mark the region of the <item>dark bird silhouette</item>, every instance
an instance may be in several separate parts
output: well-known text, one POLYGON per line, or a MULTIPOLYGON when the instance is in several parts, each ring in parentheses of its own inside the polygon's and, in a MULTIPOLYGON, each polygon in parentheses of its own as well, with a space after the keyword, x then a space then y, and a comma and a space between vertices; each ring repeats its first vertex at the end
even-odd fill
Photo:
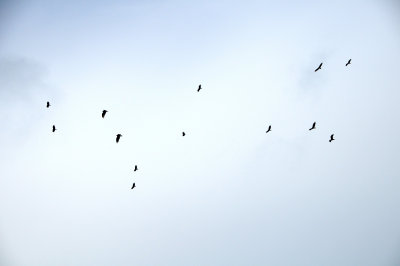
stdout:
POLYGON ((52 131, 53 132, 57 131, 56 130, 55 124, 54 126, 53 124, 52 131))
POLYGON ((267 133, 271 131, 271 126, 270 124, 266 132, 267 133))
POLYGON ((312 126, 309 130, 312 130, 316 128, 316 122, 314 122, 312 126))
POLYGON ((134 170, 135 171, 139 170, 138 169, 137 165, 135 165, 134 170))
POLYGON ((185 132, 182 132, 182 136, 184 137, 186 135, 185 132))
POLYGON ((117 134, 116 137, 116 143, 118 143, 120 139, 120 138, 122 135, 121 134, 117 134))
POLYGON ((198 92, 202 89, 201 84, 200 84, 197 91, 198 92))
POLYGON ((345 66, 349 66, 347 65, 351 64, 351 59, 349 59, 345 66))
POLYGON ((134 182, 131 189, 135 188, 136 186, 134 182))
POLYGON ((320 63, 320 64, 316 70, 315 68, 315 72, 316 72, 321 69, 323 63, 320 63))
POLYGON ((108 111, 107 110, 103 110, 102 113, 102 117, 103 119, 108 111))
POLYGON ((334 135, 333 133, 330 137, 330 138, 329 142, 333 142, 332 141, 336 139, 334 139, 334 135))
POLYGON ((48 100, 47 103, 46 107, 49 108, 51 106, 48 100))

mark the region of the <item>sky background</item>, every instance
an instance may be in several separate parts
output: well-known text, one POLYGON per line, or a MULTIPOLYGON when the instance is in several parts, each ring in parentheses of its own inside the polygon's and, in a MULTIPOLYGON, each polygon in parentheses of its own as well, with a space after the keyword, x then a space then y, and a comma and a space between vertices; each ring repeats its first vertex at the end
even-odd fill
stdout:
POLYGON ((301 265, 400 265, 400 124, 400 71, 400 4, 395 1, 207 1, 49 1, 3 1, 0 7, 0 265, 301 265), (123 134, 119 144, 114 143, 117 133, 123 134), (109 111, 104 119, 100 119, 103 108, 109 111), (336 141, 328 143, 330 134, 335 134, 336 141), (314 69, 322 62, 322 69, 315 74, 314 69), (318 129, 308 131, 315 120, 318 129), (264 134, 270 123, 273 131, 264 134), (51 133, 53 123, 59 130, 51 133), (350 57, 353 64, 344 67, 350 57), (136 163, 140 171, 132 172, 136 163), (196 92, 199 83, 204 90, 196 92), (45 109, 46 101, 53 105, 45 109), (130 189, 134 181, 138 187, 130 189))

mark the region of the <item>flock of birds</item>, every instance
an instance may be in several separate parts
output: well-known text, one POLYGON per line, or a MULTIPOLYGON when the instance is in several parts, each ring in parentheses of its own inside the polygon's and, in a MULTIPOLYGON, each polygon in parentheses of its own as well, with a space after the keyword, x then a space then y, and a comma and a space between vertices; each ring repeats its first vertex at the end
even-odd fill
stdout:
MULTIPOLYGON (((122 136, 122 134, 117 134, 116 137, 116 143, 119 143, 120 139, 122 136)), ((101 116, 104 119, 108 111, 107 110, 103 110, 101 116)), ((310 131, 316 129, 316 122, 313 122, 312 127, 309 129, 310 131)), ((320 70, 321 70, 323 63, 319 63, 321 64, 314 70, 316 72, 320 70)), ((334 141, 334 134, 331 134, 329 141, 330 142, 334 141)), ((273 126, 269 125, 267 130, 266 133, 268 133, 271 131, 272 127, 273 126)), ((198 87, 197 92, 201 92, 199 91, 203 89, 202 88, 201 83, 198 87)), ((57 130, 54 124, 52 127, 52 132, 54 132, 57 130)), ((351 59, 349 59, 345 66, 347 66, 351 64, 351 59)), ((48 108, 51 106, 49 101, 47 101, 46 107, 48 108)), ((130 189, 134 189, 136 186, 135 181, 130 189)), ((134 169, 134 173, 136 171, 138 171, 138 169, 137 165, 135 165, 134 169)), ((186 133, 184 132, 182 132, 182 136, 185 137, 186 133)))

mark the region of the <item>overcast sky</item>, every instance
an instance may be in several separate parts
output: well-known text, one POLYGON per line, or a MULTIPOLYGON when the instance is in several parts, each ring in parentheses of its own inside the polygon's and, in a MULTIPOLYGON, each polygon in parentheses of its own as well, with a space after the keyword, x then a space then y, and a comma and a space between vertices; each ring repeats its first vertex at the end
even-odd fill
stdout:
POLYGON ((192 1, 0 1, 0 265, 12 266, 37 265, 316 265, 400 265, 400 89, 400 4, 395 1, 364 0, 321 1, 192 1), (114 143, 117 133, 123 134, 119 144, 114 143), (103 108, 109 111, 103 120, 100 115, 103 108), (313 71, 322 61, 324 66, 317 72, 313 71), (317 129, 308 131, 315 120, 317 129), (335 134, 335 141, 328 143, 331 134, 335 134), (272 131, 266 134, 267 125, 272 125, 272 131), (51 133, 53 123, 59 130, 51 133), (352 65, 344 66, 351 57, 352 65), (197 93, 199 83, 204 89, 197 93), (133 172, 135 163, 140 171, 133 172), (44 108, 49 100, 52 107, 44 108), (137 187, 131 191, 133 181, 137 187))

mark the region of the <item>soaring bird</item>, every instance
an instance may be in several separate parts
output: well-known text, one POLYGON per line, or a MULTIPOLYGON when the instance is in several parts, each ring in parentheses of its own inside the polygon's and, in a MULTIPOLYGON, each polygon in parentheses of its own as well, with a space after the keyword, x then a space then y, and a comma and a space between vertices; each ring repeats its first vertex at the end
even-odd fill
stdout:
POLYGON ((316 72, 321 69, 323 63, 320 63, 320 64, 316 70, 315 68, 315 72, 316 72))
POLYGON ((349 66, 347 65, 351 64, 351 59, 349 59, 345 66, 349 66))
POLYGON ((309 130, 312 130, 316 128, 316 122, 314 122, 312 126, 309 130))
POLYGON ((137 165, 135 165, 134 170, 135 171, 139 170, 138 169, 137 165))
POLYGON ((184 137, 186 135, 185 132, 182 132, 182 136, 184 137))
POLYGON ((271 131, 271 126, 270 124, 266 132, 267 133, 271 131))
POLYGON ((46 107, 49 108, 51 106, 48 100, 47 103, 46 107))
POLYGON ((333 142, 332 141, 336 139, 334 139, 334 135, 333 133, 330 137, 330 138, 329 142, 333 142))
POLYGON ((120 139, 120 138, 122 135, 121 134, 117 134, 116 137, 116 143, 118 143, 120 139))
POLYGON ((131 189, 135 188, 136 186, 134 182, 131 189))
POLYGON ((52 131, 53 132, 57 131, 56 130, 55 124, 54 126, 53 124, 52 131))
POLYGON ((102 117, 103 119, 108 111, 107 110, 103 110, 102 113, 102 117))
POLYGON ((201 84, 200 84, 197 91, 198 92, 202 89, 201 84))

